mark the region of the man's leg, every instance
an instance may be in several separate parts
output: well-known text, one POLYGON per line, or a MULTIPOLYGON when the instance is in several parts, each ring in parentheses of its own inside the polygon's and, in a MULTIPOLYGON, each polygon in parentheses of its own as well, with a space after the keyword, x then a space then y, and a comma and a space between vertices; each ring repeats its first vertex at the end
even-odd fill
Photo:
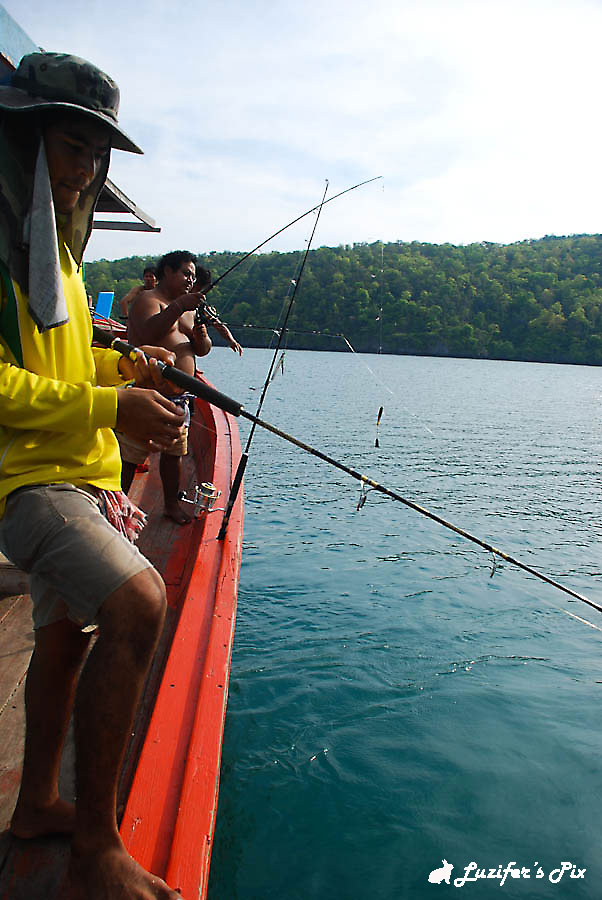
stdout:
POLYGON ((136 471, 137 464, 122 459, 121 488, 121 489, 126 495, 129 491, 136 471))
POLYGON ((122 463, 121 484, 121 490, 127 494, 131 486, 137 467, 145 463, 151 448, 149 444, 137 441, 122 432, 114 431, 119 443, 122 463))
POLYGON ((89 635, 81 632, 78 626, 65 618, 35 631, 35 646, 28 672, 25 689, 26 734, 23 772, 18 802, 11 822, 11 832, 22 839, 55 832, 72 832, 74 825, 74 807, 58 796, 58 780, 61 755, 66 732, 71 713, 77 678, 89 641, 89 635))
POLYGON ((174 900, 180 896, 169 889, 162 880, 147 873, 129 856, 122 843, 116 824, 116 799, 118 779, 125 749, 144 682, 160 633, 166 609, 165 589, 162 580, 154 569, 146 569, 133 577, 104 601, 98 616, 99 636, 82 671, 76 698, 75 721, 77 802, 70 875, 74 896, 79 900, 139 900, 150 898, 174 900))
POLYGON ((173 519, 179 524, 187 524, 191 522, 192 518, 182 508, 179 502, 178 497, 180 485, 181 469, 181 457, 163 453, 161 453, 160 460, 160 472, 163 486, 165 515, 173 519))

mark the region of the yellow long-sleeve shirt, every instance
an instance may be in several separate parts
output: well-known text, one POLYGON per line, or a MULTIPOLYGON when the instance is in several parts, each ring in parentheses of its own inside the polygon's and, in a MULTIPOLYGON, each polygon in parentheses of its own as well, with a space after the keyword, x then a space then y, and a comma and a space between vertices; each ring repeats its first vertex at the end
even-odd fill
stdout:
POLYGON ((13 281, 11 289, 4 278, 0 283, 0 517, 4 510, 6 496, 18 487, 30 484, 46 484, 55 482, 88 483, 108 490, 119 490, 121 463, 118 445, 112 429, 116 425, 117 405, 116 385, 124 384, 118 370, 119 353, 91 347, 92 333, 91 321, 83 282, 69 251, 59 238, 61 271, 69 322, 40 334, 27 310, 27 299, 13 281))

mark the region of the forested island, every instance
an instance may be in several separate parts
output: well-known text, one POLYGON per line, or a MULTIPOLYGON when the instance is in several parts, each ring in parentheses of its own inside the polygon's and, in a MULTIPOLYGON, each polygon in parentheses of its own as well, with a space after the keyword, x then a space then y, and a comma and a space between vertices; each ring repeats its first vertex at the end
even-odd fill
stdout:
MULTIPOLYGON (((462 246, 408 242, 357 244, 311 249, 289 322, 288 348, 349 351, 343 336, 357 352, 445 356, 602 365, 602 234, 563 237, 549 237, 510 244, 479 243, 462 246)), ((303 251, 262 253, 251 257, 220 282, 207 298, 244 346, 270 347, 299 270, 303 251)), ((140 281, 144 265, 156 261, 151 257, 131 257, 119 260, 90 262, 85 265, 86 287, 95 299, 99 291, 115 291, 114 315, 118 314, 120 299, 140 281)), ((245 254, 241 252, 198 253, 199 263, 210 268, 214 280, 245 254)))

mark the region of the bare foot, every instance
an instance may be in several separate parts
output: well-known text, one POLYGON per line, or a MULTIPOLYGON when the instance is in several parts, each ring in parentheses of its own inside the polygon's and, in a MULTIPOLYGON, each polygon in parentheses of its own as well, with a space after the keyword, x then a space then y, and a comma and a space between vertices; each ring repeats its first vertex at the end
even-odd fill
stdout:
POLYGON ((182 900, 181 895, 170 888, 162 879, 147 872, 130 856, 121 844, 99 852, 80 855, 72 849, 68 878, 70 900, 182 900))
POLYGON ((73 832, 75 821, 75 808, 73 804, 58 798, 55 802, 46 807, 31 809, 21 808, 18 804, 13 815, 10 826, 10 833, 18 838, 29 839, 51 834, 69 834, 73 832))
POLYGON ((176 504, 165 507, 164 514, 166 517, 170 518, 180 525, 188 524, 192 521, 192 517, 182 510, 182 509, 176 502, 176 504))

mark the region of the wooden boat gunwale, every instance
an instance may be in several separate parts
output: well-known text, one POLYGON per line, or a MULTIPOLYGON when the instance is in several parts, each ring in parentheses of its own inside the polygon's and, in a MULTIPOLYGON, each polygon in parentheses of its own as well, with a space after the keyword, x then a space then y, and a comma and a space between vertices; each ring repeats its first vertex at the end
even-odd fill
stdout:
MULTIPOLYGON (((216 541, 221 523, 221 512, 212 513, 192 528, 202 528, 202 535, 182 597, 177 598, 177 560, 173 556, 164 574, 169 604, 182 607, 165 666, 121 825, 121 835, 130 853, 146 868, 180 888, 184 896, 205 896, 219 788, 219 770, 233 637, 242 541, 243 501, 241 496, 223 542, 216 541), (208 593, 217 598, 211 610, 201 600, 208 593)), ((190 432, 196 451, 209 440, 214 457, 213 483, 226 499, 240 454, 239 430, 232 416, 197 399, 196 411, 203 420, 193 418, 190 432)))

